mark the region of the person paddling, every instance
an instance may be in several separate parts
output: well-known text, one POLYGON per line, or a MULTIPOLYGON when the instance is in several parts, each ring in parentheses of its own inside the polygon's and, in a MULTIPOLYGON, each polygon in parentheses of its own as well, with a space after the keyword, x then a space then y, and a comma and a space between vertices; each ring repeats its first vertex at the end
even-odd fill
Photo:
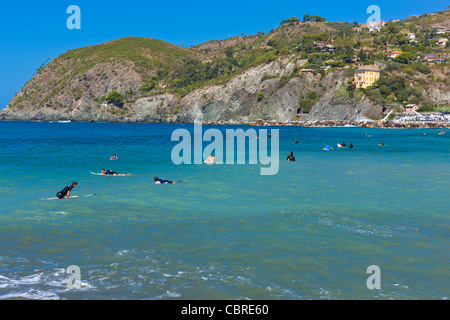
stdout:
POLYGON ((59 199, 64 199, 65 197, 69 198, 70 196, 71 191, 77 186, 77 181, 74 181, 73 183, 65 187, 64 189, 57 193, 56 197, 59 199))
POLYGON ((167 180, 163 180, 158 178, 159 177, 155 177, 154 180, 154 184, 175 184, 176 182, 171 181, 167 180))
POLYGON ((102 171, 101 169, 103 175, 107 175, 120 176, 125 176, 125 174, 118 174, 117 172, 109 170, 102 169, 102 171))

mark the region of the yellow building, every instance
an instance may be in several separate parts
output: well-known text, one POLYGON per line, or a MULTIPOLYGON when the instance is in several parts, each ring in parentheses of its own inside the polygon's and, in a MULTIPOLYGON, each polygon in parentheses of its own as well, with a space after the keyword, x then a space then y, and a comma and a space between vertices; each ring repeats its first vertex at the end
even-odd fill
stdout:
POLYGON ((380 71, 378 68, 371 66, 365 66, 360 68, 355 71, 355 75, 354 82, 356 86, 356 88, 365 88, 373 85, 380 77, 380 71))

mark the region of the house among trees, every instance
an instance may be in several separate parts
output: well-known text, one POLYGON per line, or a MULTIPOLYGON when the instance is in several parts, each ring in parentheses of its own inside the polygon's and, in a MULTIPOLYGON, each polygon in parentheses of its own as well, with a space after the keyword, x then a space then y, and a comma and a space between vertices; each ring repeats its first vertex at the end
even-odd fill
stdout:
POLYGON ((422 61, 424 62, 433 63, 439 62, 441 63, 446 61, 447 59, 444 57, 438 57, 434 54, 425 54, 423 59, 422 57, 422 61))
POLYGON ((411 42, 417 42, 415 33, 407 33, 408 38, 410 41, 411 42))
POLYGON ((404 107, 404 109, 406 114, 414 114, 419 108, 420 107, 416 104, 409 104, 404 107))
POLYGON ((378 31, 382 28, 386 26, 386 21, 382 20, 378 21, 373 21, 368 23, 367 26, 369 29, 369 31, 378 31))
POLYGON ((436 27, 431 27, 431 30, 436 30, 436 34, 447 34, 450 30, 445 27, 438 26, 436 27))
POLYGON ((387 54, 387 56, 388 58, 393 59, 397 58, 397 57, 404 52, 401 51, 394 51, 387 54))
POLYGON ((373 86, 375 82, 379 80, 381 74, 380 69, 376 66, 363 66, 356 70, 355 71, 354 81, 353 83, 355 84, 356 88, 366 88, 370 86, 373 86))
POLYGON ((445 47, 447 43, 449 40, 445 38, 437 38, 439 39, 435 39, 435 44, 441 47, 445 47))
POLYGON ((332 53, 336 52, 336 47, 332 45, 328 45, 321 43, 316 43, 315 41, 314 45, 317 50, 322 53, 332 53))

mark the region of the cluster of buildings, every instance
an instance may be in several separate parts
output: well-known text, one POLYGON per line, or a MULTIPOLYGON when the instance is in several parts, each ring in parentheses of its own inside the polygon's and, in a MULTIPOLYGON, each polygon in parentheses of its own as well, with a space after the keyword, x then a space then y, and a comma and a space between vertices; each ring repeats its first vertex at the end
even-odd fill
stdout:
MULTIPOLYGON (((427 63, 443 63, 447 61, 447 58, 445 57, 440 57, 435 55, 437 54, 423 54, 423 58, 417 57, 418 60, 420 58, 421 61, 427 63)), ((399 56, 399 55, 403 53, 402 51, 393 51, 387 54, 387 58, 392 59, 392 60, 399 56)))
POLYGON ((368 23, 367 26, 370 32, 371 31, 379 31, 381 28, 386 26, 386 21, 382 20, 378 21, 373 21, 368 23))

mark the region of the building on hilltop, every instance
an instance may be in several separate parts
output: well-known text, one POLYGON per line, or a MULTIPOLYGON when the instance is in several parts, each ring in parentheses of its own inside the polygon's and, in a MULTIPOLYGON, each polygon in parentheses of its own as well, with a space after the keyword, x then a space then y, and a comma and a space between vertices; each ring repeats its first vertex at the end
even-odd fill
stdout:
POLYGON ((355 75, 353 83, 355 84, 356 88, 366 88, 373 85, 375 82, 379 80, 381 74, 380 69, 376 66, 363 66, 356 70, 355 71, 355 75))

